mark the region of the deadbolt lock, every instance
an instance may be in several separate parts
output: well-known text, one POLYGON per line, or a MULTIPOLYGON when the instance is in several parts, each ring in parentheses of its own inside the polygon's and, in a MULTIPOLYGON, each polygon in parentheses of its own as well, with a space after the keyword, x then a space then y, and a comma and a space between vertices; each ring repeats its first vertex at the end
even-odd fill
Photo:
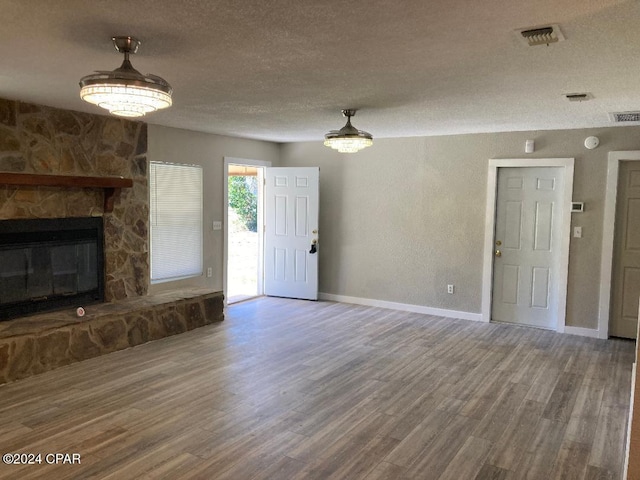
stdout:
POLYGON ((496 246, 501 246, 502 242, 499 240, 498 240, 495 242, 496 246))

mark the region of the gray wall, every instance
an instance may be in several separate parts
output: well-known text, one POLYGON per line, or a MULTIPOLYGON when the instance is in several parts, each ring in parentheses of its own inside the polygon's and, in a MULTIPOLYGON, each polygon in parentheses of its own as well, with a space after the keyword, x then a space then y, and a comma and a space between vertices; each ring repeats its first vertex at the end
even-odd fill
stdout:
POLYGON ((277 165, 280 150, 278 144, 267 142, 214 135, 153 125, 148 125, 148 161, 159 161, 188 164, 195 164, 203 166, 204 210, 204 268, 213 267, 213 278, 202 276, 184 280, 151 285, 149 292, 153 293, 171 289, 191 287, 208 287, 221 292, 223 287, 224 230, 213 232, 212 221, 224 219, 224 157, 232 157, 257 160, 270 161, 277 165))
POLYGON ((583 239, 571 238, 566 325, 597 329, 599 283, 603 214, 608 151, 640 149, 640 127, 613 128, 385 139, 376 139, 373 146, 356 154, 340 154, 323 146, 321 141, 282 145, 281 166, 320 166, 320 292, 477 313, 481 312, 482 264, 488 158, 575 157, 574 200, 585 202, 585 212, 572 216, 572 226, 583 226, 583 239), (583 144, 585 137, 597 135, 602 142, 596 150, 587 150, 583 144), (525 139, 535 139, 536 153, 524 154, 525 139), (445 288, 448 283, 456 284, 456 295, 448 295, 445 288))

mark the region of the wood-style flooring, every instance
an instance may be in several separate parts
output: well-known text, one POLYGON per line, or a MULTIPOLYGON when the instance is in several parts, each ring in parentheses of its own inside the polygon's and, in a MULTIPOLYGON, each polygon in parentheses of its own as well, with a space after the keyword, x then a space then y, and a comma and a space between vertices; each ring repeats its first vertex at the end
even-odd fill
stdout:
POLYGON ((17 465, 0 464, 0 479, 212 479, 216 480, 381 479, 475 480, 488 479, 619 479, 622 471, 634 341, 598 340, 515 326, 479 323, 347 304, 264 298, 229 306, 225 322, 69 366, 0 387, 0 453, 80 453, 81 465, 46 465, 17 465))

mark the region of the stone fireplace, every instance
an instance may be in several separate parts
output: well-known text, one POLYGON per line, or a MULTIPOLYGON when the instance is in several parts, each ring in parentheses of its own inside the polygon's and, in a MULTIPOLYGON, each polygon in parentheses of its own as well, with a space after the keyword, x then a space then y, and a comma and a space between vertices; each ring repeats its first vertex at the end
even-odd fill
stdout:
MULTIPOLYGON (((74 300, 73 307, 47 313, 38 313, 0 322, 0 383, 16 380, 72 363, 186 331, 223 319, 223 294, 206 289, 170 292, 148 297, 149 277, 148 232, 149 213, 147 159, 147 129, 144 123, 47 107, 0 99, 0 223, 12 230, 14 222, 29 222, 46 228, 50 222, 76 222, 82 219, 100 223, 104 246, 103 265, 104 302, 86 308, 87 314, 81 318, 75 315, 78 299, 74 300)), ((67 256, 73 267, 59 269, 59 279, 32 279, 39 295, 17 289, 30 301, 49 295, 64 297, 73 291, 71 276, 94 267, 75 257, 90 254, 93 247, 66 247, 55 253, 40 251, 28 254, 21 250, 17 255, 22 260, 0 272, 0 297, 10 295, 13 302, 17 294, 6 282, 29 283, 29 273, 36 263, 42 275, 51 277, 61 256, 67 256), (64 277, 68 271, 76 271, 64 277)), ((21 234, 17 250, 25 246, 21 234)), ((95 283, 87 280, 84 286, 95 283)))
POLYGON ((148 230, 147 134, 146 124, 117 118, 70 111, 0 99, 0 220, 93 217, 102 217, 104 224, 104 259, 105 275, 104 294, 105 302, 146 295, 149 283, 148 230), (40 186, 18 186, 1 184, 3 172, 33 174, 105 177, 120 176, 134 180, 132 188, 122 188, 113 200, 113 212, 104 212, 104 193, 102 189, 40 186))

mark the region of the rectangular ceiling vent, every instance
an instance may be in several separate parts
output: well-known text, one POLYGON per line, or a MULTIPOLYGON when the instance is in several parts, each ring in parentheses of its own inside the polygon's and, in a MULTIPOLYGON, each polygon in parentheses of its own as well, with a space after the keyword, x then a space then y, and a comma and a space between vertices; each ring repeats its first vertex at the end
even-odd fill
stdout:
POLYGON ((611 120, 615 123, 623 123, 636 122, 640 122, 640 112, 620 112, 616 113, 610 113, 611 120))
POLYGON ((564 95, 567 100, 571 102, 580 102, 589 100, 593 98, 591 94, 589 93, 570 93, 564 95))
POLYGON ((527 45, 530 46, 548 45, 552 43, 556 43, 565 39, 558 25, 554 24, 555 25, 550 25, 538 27, 530 27, 523 29, 516 30, 519 39, 527 45))

